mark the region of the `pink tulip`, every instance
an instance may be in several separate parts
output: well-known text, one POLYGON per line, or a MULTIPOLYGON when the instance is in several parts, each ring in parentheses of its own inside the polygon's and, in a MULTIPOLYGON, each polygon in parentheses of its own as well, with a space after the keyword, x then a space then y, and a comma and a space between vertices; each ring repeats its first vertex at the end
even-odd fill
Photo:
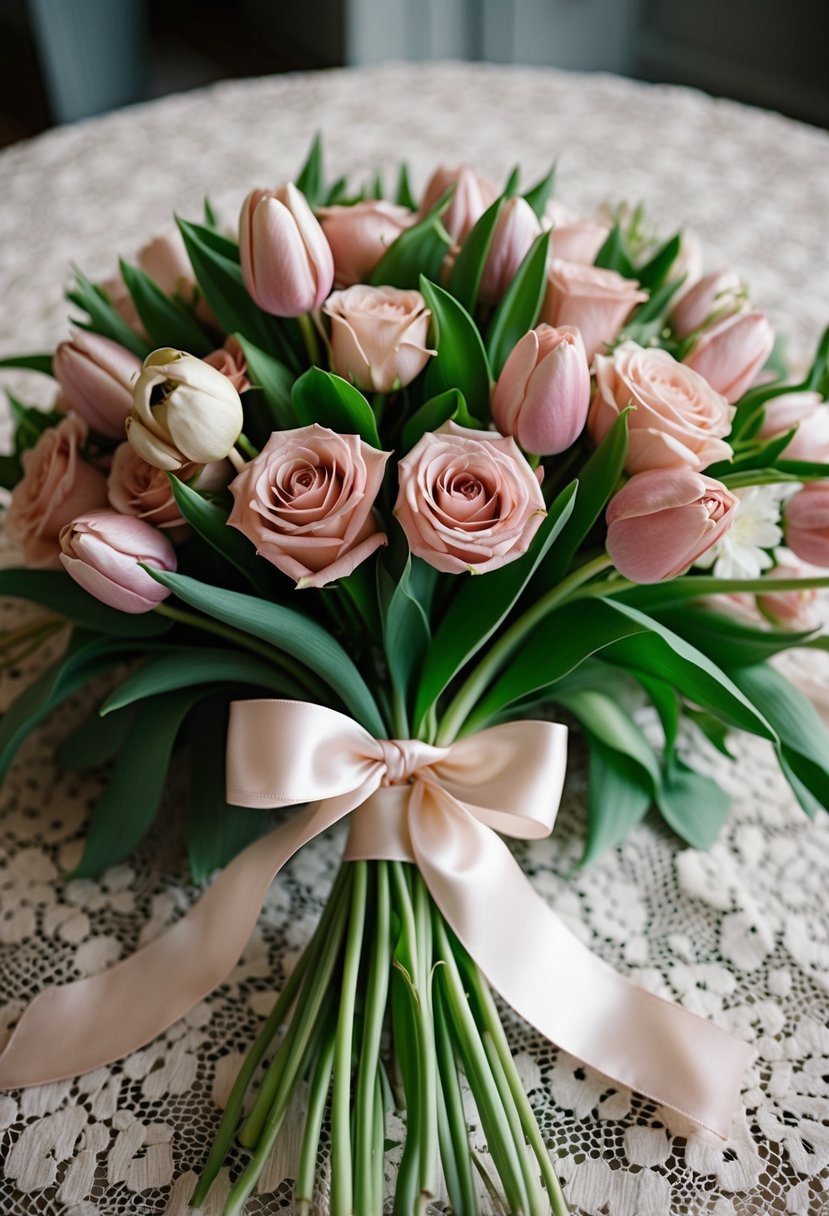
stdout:
POLYGON ((784 434, 796 426, 796 432, 781 454, 784 459, 824 462, 829 462, 829 406, 817 392, 797 392, 783 394, 768 401, 764 407, 764 420, 757 437, 764 439, 770 439, 784 434))
POLYGON ((426 187, 418 215, 423 216, 432 208, 451 185, 456 187, 450 203, 441 218, 441 222, 456 244, 462 244, 476 222, 499 195, 497 187, 488 179, 467 166, 453 168, 439 167, 433 174, 426 187))
POLYGON ((112 511, 101 510, 86 513, 65 526, 60 535, 61 563, 75 581, 98 600, 122 612, 134 614, 150 611, 171 593, 139 566, 139 562, 163 571, 175 571, 177 563, 173 549, 162 533, 144 521, 112 511))
POLYGON ((787 591, 773 591, 772 586, 774 579, 788 579, 804 577, 806 572, 803 568, 793 565, 780 565, 767 572, 766 577, 769 581, 769 591, 756 597, 757 606, 765 618, 775 625, 785 629, 797 631, 815 629, 819 623, 814 610, 816 605, 817 593, 816 588, 810 588, 787 591))
POLYGON ((784 514, 786 543, 801 560, 807 563, 825 568, 829 566, 829 482, 812 482, 803 487, 787 503, 784 514))
POLYGON ((547 288, 541 312, 541 320, 555 327, 574 326, 580 329, 589 364, 606 345, 615 339, 636 305, 648 299, 647 293, 639 290, 637 281, 629 280, 612 270, 560 261, 555 258, 548 276, 547 288))
POLYGON ((414 212, 386 201, 373 199, 347 206, 334 206, 322 208, 318 214, 326 238, 333 254, 335 269, 335 282, 338 287, 347 287, 365 281, 380 261, 387 249, 416 219, 414 212))
POLYGON ((637 583, 654 583, 673 578, 684 572, 721 537, 731 524, 738 504, 737 497, 719 482, 699 473, 683 467, 653 470, 634 475, 611 500, 606 513, 608 527, 607 548, 616 567, 623 576, 637 583))
POLYGON ((541 230, 540 222, 531 207, 523 197, 514 197, 507 200, 501 210, 493 234, 492 241, 480 284, 480 298, 490 304, 498 303, 511 283, 523 260, 541 230))
POLYGON ((552 227, 552 249, 555 257, 562 261, 592 265, 606 240, 610 229, 606 224, 580 216, 578 212, 553 199, 546 208, 543 223, 543 227, 552 227))
POLYGON ((246 286, 252 298, 264 311, 277 316, 296 317, 320 306, 331 290, 334 277, 334 262, 329 244, 305 197, 292 182, 272 190, 254 190, 245 198, 240 217, 240 260, 246 286))
POLYGON ((764 313, 756 312, 732 314, 702 332, 683 362, 705 378, 712 387, 732 403, 738 401, 752 384, 771 353, 774 343, 774 333, 764 313))
POLYGON ((684 339, 710 322, 715 318, 719 321, 745 309, 745 289, 736 270, 723 270, 704 276, 682 296, 671 313, 671 325, 677 337, 684 339))
POLYGON ((71 339, 58 345, 54 358, 54 374, 61 388, 66 407, 79 415, 91 428, 107 438, 123 438, 125 434, 125 421, 132 408, 132 385, 141 370, 141 360, 120 344, 99 334, 78 330, 71 339))
POLYGON ((579 330, 568 327, 557 329, 543 323, 525 335, 511 351, 492 394, 492 413, 496 427, 502 434, 515 436, 524 450, 541 455, 552 455, 562 452, 572 444, 584 428, 590 401, 590 377, 585 350, 579 330))

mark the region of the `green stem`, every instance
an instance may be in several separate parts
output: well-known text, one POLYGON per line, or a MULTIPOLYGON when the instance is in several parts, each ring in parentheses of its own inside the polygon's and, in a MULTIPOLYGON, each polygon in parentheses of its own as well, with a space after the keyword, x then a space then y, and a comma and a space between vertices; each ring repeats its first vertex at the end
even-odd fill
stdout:
POLYGON ((496 1050, 491 1032, 485 1029, 481 1036, 491 1071, 514 1143, 529 1201, 529 1216, 544 1216, 543 1205, 543 1198, 540 1192, 538 1175, 533 1170, 526 1140, 517 1108, 500 1058, 496 1050))
POLYGON ((371 401, 371 405, 376 421, 377 428, 379 433, 386 403, 387 394, 378 392, 373 394, 371 401))
POLYGON ((374 940, 365 1002, 363 1035, 357 1077, 355 1155, 357 1166, 355 1185, 355 1211, 368 1213, 377 1210, 373 1206, 377 1165, 376 1158, 379 1153, 382 1171, 383 1146, 374 1137, 376 1118, 376 1089, 378 1081, 381 1039, 388 993, 391 953, 390 926, 391 921, 388 864, 382 861, 373 863, 376 891, 374 911, 374 940))
POLYGON ((367 863, 363 861, 352 862, 354 870, 350 915, 345 950, 343 972, 339 992, 339 1011, 335 1044, 331 1118, 331 1141, 332 1155, 330 1216, 353 1216, 353 1168, 351 1138, 351 1081, 355 1004, 365 920, 367 891, 367 863))
POLYGON ((254 459, 259 455, 259 451, 245 434, 242 431, 237 438, 236 444, 249 459, 254 459))
POLYGON ((552 610, 567 600, 587 582, 612 564, 612 559, 604 553, 574 571, 524 613, 502 636, 473 671, 449 705, 437 736, 438 746, 448 746, 459 734, 466 719, 493 678, 530 631, 552 610))
POLYGON ((477 1216, 477 1200, 472 1168, 472 1161, 466 1119, 455 1057, 447 1023, 448 1014, 445 1008, 445 1001, 440 985, 436 985, 434 1000, 436 1043, 441 1093, 445 1107, 449 1135, 453 1152, 458 1192, 457 1196, 450 1195, 454 1211, 465 1216, 477 1216))
POLYGON ((320 350, 314 323, 310 313, 300 314, 297 319, 311 366, 318 366, 320 362, 320 350))
POLYGON ((395 682, 393 689, 392 714, 394 737, 401 740, 410 738, 410 730, 408 712, 404 695, 395 682))
POLYGON ((437 1111, 437 1062, 434 1035, 434 1019, 431 994, 433 953, 431 917, 430 913, 432 901, 424 882, 418 872, 415 887, 415 918, 418 967, 416 1016, 419 1034, 418 1057, 421 1095, 420 1114, 420 1128, 419 1183, 421 1204, 425 1207, 426 1201, 435 1198, 439 1155, 437 1137, 438 1116, 437 1111))
POLYGON ((313 1199, 318 1153, 325 1105, 329 1090, 333 1065, 335 1039, 333 1033, 324 1041, 314 1067, 309 1096, 309 1101, 300 1154, 295 1193, 297 1216, 306 1216, 313 1199))

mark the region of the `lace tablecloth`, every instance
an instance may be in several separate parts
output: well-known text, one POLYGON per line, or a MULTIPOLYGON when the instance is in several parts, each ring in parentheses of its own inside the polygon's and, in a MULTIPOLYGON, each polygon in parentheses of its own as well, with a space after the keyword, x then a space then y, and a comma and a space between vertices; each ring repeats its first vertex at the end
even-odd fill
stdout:
MULTIPOLYGON (((206 192, 232 219, 248 186, 273 183, 295 171, 316 128, 324 132, 331 171, 367 175, 407 154, 417 183, 434 161, 469 160, 499 177, 520 160, 532 179, 558 155, 561 198, 583 208, 610 199, 645 200, 656 223, 668 231, 688 222, 704 239, 709 267, 732 262, 744 271, 798 360, 806 359, 829 309, 829 139, 814 129, 684 90, 546 71, 451 65, 405 65, 222 85, 56 131, 0 155, 0 350, 38 349, 54 343, 66 330, 61 288, 73 261, 93 277, 111 274, 116 253, 128 255, 176 210, 197 216, 206 192)), ((748 1216, 759 1212, 829 1214, 829 816, 810 824, 796 807, 764 744, 741 740, 733 767, 690 738, 686 746, 734 795, 734 810, 720 841, 707 855, 685 848, 650 821, 586 872, 574 870, 582 833, 585 777, 577 740, 561 819, 552 840, 522 849, 522 860, 540 892, 597 953, 636 981, 731 1029, 757 1048, 730 1142, 722 1143, 579 1066, 513 1020, 512 1040, 576 1213, 615 1216, 748 1216)), ((0 1210, 6 1216, 180 1216, 241 1054, 311 931, 336 866, 340 836, 308 846, 274 885, 254 938, 230 980, 160 1039, 116 1066, 67 1082, 0 1096, 0 1210)), ((67 774, 54 767, 54 749, 94 701, 90 695, 68 704, 26 743, 3 788, 0 844, 0 1033, 42 985, 96 972, 155 935, 193 901, 181 850, 180 779, 168 795, 163 826, 136 855, 95 882, 60 879, 79 856, 87 812, 104 776, 67 774)), ((267 1171, 250 1213, 290 1212, 289 1165, 280 1158, 267 1171)), ((6 701, 32 672, 16 671, 6 676, 6 701)), ((6 605, 4 628, 27 610, 6 605)))

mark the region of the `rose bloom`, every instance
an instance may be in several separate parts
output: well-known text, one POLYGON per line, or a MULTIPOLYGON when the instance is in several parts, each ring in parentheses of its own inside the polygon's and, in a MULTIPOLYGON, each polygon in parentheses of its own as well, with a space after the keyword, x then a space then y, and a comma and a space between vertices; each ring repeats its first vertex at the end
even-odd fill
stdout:
POLYGON ((782 459, 824 462, 829 462, 829 407, 818 392, 805 392, 786 393, 771 399, 764 405, 764 419, 758 435, 759 439, 769 439, 782 436, 796 426, 796 432, 781 454, 782 459))
POLYGON ((359 285, 330 294, 322 311, 330 318, 332 363, 335 371, 361 389, 387 393, 398 387, 405 387, 421 372, 430 357, 437 353, 426 346, 431 315, 419 291, 359 285))
POLYGON ((79 450, 86 441, 88 430, 85 422, 75 414, 68 414, 59 424, 44 431, 35 446, 22 454, 23 477, 13 489, 7 517, 10 532, 21 544, 26 565, 34 567, 60 567, 59 536, 62 528, 78 514, 106 505, 106 475, 83 459, 79 450))
POLYGON ((298 588, 319 587, 348 575, 386 541, 373 509, 389 454, 377 450, 355 435, 340 435, 317 424, 301 428, 273 433, 260 454, 249 463, 229 486, 235 502, 227 522, 249 538, 260 554, 297 583, 298 588))
POLYGON ((513 440, 487 431, 469 431, 449 421, 438 432, 425 434, 399 465, 399 493, 394 512, 405 533, 412 553, 442 572, 484 574, 520 557, 527 549, 547 513, 537 477, 513 440))
POLYGON ((139 563, 167 572, 175 571, 177 563, 173 548, 163 534, 143 521, 110 511, 102 510, 84 513, 65 526, 60 533, 61 563, 73 579, 92 596, 121 612, 136 614, 151 611, 171 593, 142 568, 139 563))
POLYGON ((226 340, 223 346, 205 356, 204 362, 220 371, 230 382, 238 394, 242 394, 250 387, 245 356, 239 340, 231 335, 226 340))
POLYGON ((548 279, 540 319, 554 327, 573 326, 580 329, 589 363, 598 352, 615 339, 636 305, 648 299, 648 294, 640 290, 637 281, 627 279, 612 270, 562 261, 554 257, 548 279))
POLYGON ((610 230, 609 226, 596 220, 583 217, 576 211, 553 198, 547 205, 542 223, 545 228, 552 227, 552 247, 554 256, 562 261, 592 265, 606 240, 610 230))
POLYGON ((348 287, 365 280, 377 265, 388 248, 400 234, 413 224, 416 218, 415 214, 407 208, 382 200, 373 199, 348 206, 333 206, 321 208, 317 214, 334 257, 335 282, 338 287, 348 287))
MULTIPOLYGON (((133 516, 162 529, 176 530, 184 527, 186 522, 179 511, 167 473, 151 465, 140 456, 126 441, 115 450, 107 480, 107 494, 110 505, 120 514, 133 516)), ((232 473, 232 467, 228 461, 222 461, 204 466, 193 464, 185 465, 175 473, 178 479, 198 487, 200 491, 217 490, 226 485, 232 473)))
POLYGON ((611 500, 606 513, 608 551, 616 567, 623 576, 637 583, 648 584, 674 578, 686 570, 721 537, 731 524, 737 508, 737 498, 720 482, 683 467, 668 469, 658 469, 634 475, 611 500))
POLYGON ((595 363, 597 388, 588 417, 588 428, 595 443, 599 443, 622 411, 629 405, 636 407, 628 414, 629 444, 625 467, 630 474, 657 468, 685 466, 696 470, 732 456, 732 450, 724 438, 729 433, 734 410, 702 377, 661 349, 643 348, 632 342, 624 342, 609 356, 597 356, 595 363))

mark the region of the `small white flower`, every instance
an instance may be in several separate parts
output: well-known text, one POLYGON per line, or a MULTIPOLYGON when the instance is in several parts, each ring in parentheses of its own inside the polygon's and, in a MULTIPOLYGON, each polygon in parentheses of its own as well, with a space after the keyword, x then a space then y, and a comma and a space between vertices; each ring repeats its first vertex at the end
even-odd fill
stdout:
POLYGON ((755 486, 736 492, 739 502, 731 526, 713 546, 694 563, 700 567, 713 568, 713 575, 718 578, 735 579, 756 579, 774 563, 769 552, 781 543, 783 534, 780 524, 782 494, 779 485, 755 486))

